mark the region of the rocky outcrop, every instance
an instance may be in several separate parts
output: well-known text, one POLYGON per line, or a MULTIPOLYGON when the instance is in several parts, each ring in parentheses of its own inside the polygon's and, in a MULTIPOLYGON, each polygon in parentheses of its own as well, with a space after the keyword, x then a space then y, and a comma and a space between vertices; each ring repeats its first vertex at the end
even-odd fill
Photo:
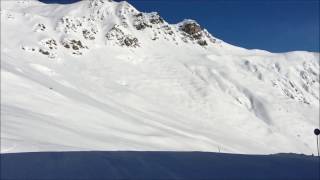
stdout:
POLYGON ((183 35, 189 37, 189 39, 194 40, 199 40, 203 37, 202 30, 202 29, 199 24, 192 20, 185 20, 179 27, 179 28, 182 32, 183 35))
MULTIPOLYGON (((98 7, 102 5, 103 3, 104 5, 104 0, 89 0, 89 8, 96 7, 98 7)), ((110 3, 110 0, 109 1, 110 3)))
POLYGON ((89 17, 80 17, 82 18, 75 17, 71 17, 68 16, 61 18, 56 28, 57 30, 66 34, 81 35, 86 39, 90 40, 94 40, 97 33, 98 33, 98 29, 97 25, 96 20, 93 19, 89 17))
POLYGON ((134 37, 130 36, 126 36, 125 38, 124 36, 123 42, 126 46, 131 47, 135 47, 139 46, 138 41, 138 39, 134 37))
POLYGON ((187 33, 188 34, 193 36, 197 34, 203 30, 201 29, 200 25, 195 22, 189 22, 187 23, 186 23, 181 26, 181 30, 187 33))
POLYGON ((46 55, 50 58, 54 58, 58 55, 57 54, 56 50, 58 49, 58 45, 56 40, 54 39, 50 38, 48 39, 44 39, 39 42, 40 46, 38 49, 38 50, 41 54, 46 55))
POLYGON ((181 40, 187 43, 190 42, 204 47, 209 45, 211 43, 215 43, 215 39, 204 29, 196 22, 192 20, 186 20, 177 25, 169 25, 157 12, 145 13, 141 13, 128 3, 124 1, 119 3, 115 3, 110 0, 88 0, 89 11, 82 16, 70 13, 63 16, 55 23, 55 27, 52 27, 48 24, 44 24, 42 20, 37 23, 33 26, 35 32, 41 33, 54 30, 58 31, 59 35, 56 39, 60 39, 60 41, 49 39, 39 42, 41 46, 30 47, 24 47, 24 50, 30 52, 39 52, 44 55, 48 55, 53 59, 56 55, 56 51, 59 45, 75 55, 82 55, 84 50, 96 43, 101 42, 100 37, 105 37, 106 44, 112 44, 124 47, 140 47, 141 43, 137 37, 141 37, 137 34, 143 33, 152 40, 155 41, 159 39, 169 41, 177 45, 181 42, 181 40), (105 19, 110 16, 115 19, 114 23, 111 19, 105 19), (117 24, 110 29, 111 22, 112 23, 117 24))
POLYGON ((152 28, 154 24, 155 25, 159 25, 164 23, 164 19, 156 12, 151 12, 153 13, 138 13, 134 15, 133 14, 134 19, 133 26, 138 30, 142 30, 146 28, 152 28))
POLYGON ((53 59, 57 57, 57 53, 58 45, 56 40, 51 38, 47 38, 49 39, 44 39, 39 42, 39 46, 29 46, 23 45, 22 44, 21 49, 27 52, 33 52, 33 53, 37 52, 48 57, 49 58, 53 59))
POLYGON ((56 40, 52 39, 45 39, 41 41, 40 42, 41 46, 42 46, 51 50, 56 49, 57 49, 57 45, 58 47, 56 40))
POLYGON ((80 40, 70 39, 65 39, 62 42, 62 44, 66 49, 70 49, 72 52, 72 54, 77 55, 81 55, 83 54, 83 50, 84 50, 89 48, 83 44, 80 40))
POLYGON ((42 32, 46 31, 46 26, 44 24, 40 23, 36 25, 34 31, 37 32, 42 32))
POLYGON ((210 35, 207 31, 201 28, 201 27, 196 21, 192 20, 184 20, 183 22, 178 25, 179 29, 180 30, 183 37, 182 38, 183 41, 186 42, 191 41, 196 43, 200 45, 201 46, 208 46, 208 42, 215 43, 216 41, 216 39, 210 35))
POLYGON ((206 40, 198 40, 197 43, 202 46, 207 46, 208 44, 206 40))
POLYGON ((152 27, 149 23, 145 17, 142 13, 137 13, 139 14, 134 15, 135 21, 134 19, 133 26, 138 30, 142 30, 148 27, 150 28, 152 27))
POLYGON ((94 40, 95 38, 96 33, 97 33, 94 29, 88 30, 89 29, 84 29, 82 32, 84 38, 90 40, 94 40))
POLYGON ((152 13, 150 13, 149 18, 149 22, 153 24, 160 24, 164 23, 164 19, 156 12, 152 13))
POLYGON ((124 33, 124 32, 119 25, 115 25, 105 36, 108 42, 113 42, 118 45, 122 46, 131 47, 140 47, 138 39, 132 35, 124 33))

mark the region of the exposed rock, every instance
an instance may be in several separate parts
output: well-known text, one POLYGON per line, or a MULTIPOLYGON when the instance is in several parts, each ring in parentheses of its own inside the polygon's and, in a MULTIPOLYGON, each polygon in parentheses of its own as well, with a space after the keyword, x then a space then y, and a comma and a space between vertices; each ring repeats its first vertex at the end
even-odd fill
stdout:
POLYGON ((58 45, 57 44, 56 40, 52 39, 45 39, 41 41, 40 42, 40 43, 42 46, 51 50, 55 49, 56 50, 58 45))
POLYGON ((217 43, 217 39, 212 36, 205 28, 203 31, 202 29, 202 34, 203 32, 204 36, 208 38, 211 43, 217 43))
POLYGON ((147 27, 152 27, 147 24, 143 22, 140 23, 133 25, 135 26, 137 30, 142 30, 146 28, 147 27))
POLYGON ((23 48, 21 49, 27 52, 38 52, 49 57, 50 58, 55 58, 57 55, 58 44, 57 44, 56 40, 52 39, 44 39, 39 42, 39 47, 34 47, 24 46, 24 45, 20 48, 23 48))
POLYGON ((94 31, 90 31, 86 29, 85 29, 81 32, 83 33, 83 37, 86 39, 93 40, 95 39, 95 36, 93 36, 97 33, 94 31))
POLYGON ((49 55, 50 53, 49 52, 42 49, 39 49, 39 52, 45 55, 49 55))
POLYGON ((138 47, 139 45, 138 39, 135 37, 129 34, 125 34, 121 29, 119 25, 115 25, 106 35, 107 40, 112 41, 113 41, 117 44, 121 46, 134 47, 138 47))
POLYGON ((197 43, 202 46, 207 46, 209 44, 205 41, 207 40, 198 40, 197 43))
POLYGON ((198 24, 194 22, 187 22, 189 23, 184 23, 181 28, 181 30, 185 32, 190 35, 195 35, 200 32, 202 31, 202 30, 199 24, 198 24))
POLYGON ((203 38, 203 33, 202 29, 199 24, 192 20, 185 20, 180 24, 179 28, 182 32, 181 34, 184 36, 188 37, 191 40, 199 40, 203 38))
POLYGON ((123 41, 125 45, 129 47, 130 46, 131 47, 135 47, 139 46, 138 41, 138 39, 134 37, 126 36, 123 41))
POLYGON ((135 19, 133 23, 133 26, 138 30, 142 30, 146 28, 151 28, 152 26, 152 24, 160 24, 164 23, 164 22, 163 18, 160 17, 158 13, 154 12, 155 13, 138 13, 133 16, 135 19))
POLYGON ((117 40, 121 39, 124 35, 124 32, 121 30, 119 25, 114 25, 106 35, 106 37, 108 40, 112 40, 117 39, 117 40))
MULTIPOLYGON (((104 4, 104 0, 89 0, 89 8, 96 7, 100 6, 104 4)), ((110 0, 109 1, 110 3, 110 0)))
POLYGON ((141 13, 137 13, 139 14, 134 15, 135 19, 133 23, 133 26, 138 30, 142 30, 148 27, 150 27, 148 28, 152 27, 148 22, 146 19, 146 17, 141 13))
POLYGON ((40 47, 31 47, 33 48, 22 47, 23 50, 34 52, 37 50, 38 50, 38 52, 49 57, 50 58, 54 58, 58 55, 57 54, 56 50, 58 49, 58 45, 56 41, 57 40, 51 39, 44 39, 39 42, 40 47))
POLYGON ((159 39, 158 34, 155 32, 154 31, 152 38, 150 39, 155 40, 159 39))
POLYGON ((165 25, 161 27, 164 29, 164 33, 167 34, 172 35, 175 33, 171 30, 173 29, 168 25, 165 25))
POLYGON ((23 46, 22 46, 21 45, 21 49, 28 52, 34 52, 39 48, 35 47, 23 46))
POLYGON ((35 32, 42 32, 46 30, 46 26, 44 24, 38 23, 40 24, 37 24, 35 28, 35 32))
POLYGON ((79 31, 79 30, 82 26, 82 22, 79 18, 69 17, 64 17, 62 18, 61 18, 58 24, 57 29, 63 32, 68 34, 69 33, 73 32, 75 33, 79 31))
POLYGON ((47 56, 52 59, 55 58, 56 58, 57 55, 56 52, 52 52, 52 51, 46 49, 40 48, 38 51, 42 54, 47 56))
POLYGON ((164 19, 157 13, 151 13, 150 16, 150 20, 149 18, 150 23, 155 24, 159 24, 164 23, 164 19))
POLYGON ((96 35, 98 31, 96 20, 90 17, 80 17, 82 18, 76 17, 72 17, 66 16, 62 18, 61 18, 56 28, 59 31, 68 34, 74 34, 81 35, 86 39, 90 40, 94 40, 96 35))
POLYGON ((136 17, 143 17, 143 15, 140 11, 140 13, 133 15, 136 17))
POLYGON ((179 28, 183 37, 181 38, 184 42, 188 42, 188 40, 195 42, 200 45, 203 46, 207 46, 209 42, 212 43, 216 43, 216 39, 206 30, 201 28, 201 26, 196 22, 192 20, 184 20, 183 22, 179 24, 179 28))
POLYGON ((70 47, 70 45, 68 44, 64 44, 64 47, 69 49, 70 47))
POLYGON ((200 40, 203 36, 202 32, 200 32, 193 34, 192 37, 193 38, 197 40, 200 40))
POLYGON ((83 44, 80 40, 69 39, 65 39, 62 43, 62 44, 65 48, 70 49, 72 50, 72 54, 79 55, 83 55, 82 50, 87 49, 88 49, 88 47, 84 45, 83 44))

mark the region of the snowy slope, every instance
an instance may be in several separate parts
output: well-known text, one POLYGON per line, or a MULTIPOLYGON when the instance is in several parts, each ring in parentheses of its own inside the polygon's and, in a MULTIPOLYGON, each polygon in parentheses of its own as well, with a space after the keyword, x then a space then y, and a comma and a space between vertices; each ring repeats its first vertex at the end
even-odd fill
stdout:
POLYGON ((117 2, 96 0, 84 1, 68 5, 48 5, 34 0, 24 1, 1 1, 1 153, 37 151, 112 150, 200 151, 261 154, 267 153, 290 152, 310 154, 317 152, 312 131, 318 125, 319 113, 319 53, 303 52, 273 53, 260 50, 249 50, 233 46, 214 37, 193 20, 185 20, 177 24, 169 24, 156 13, 141 13, 126 2, 117 2))

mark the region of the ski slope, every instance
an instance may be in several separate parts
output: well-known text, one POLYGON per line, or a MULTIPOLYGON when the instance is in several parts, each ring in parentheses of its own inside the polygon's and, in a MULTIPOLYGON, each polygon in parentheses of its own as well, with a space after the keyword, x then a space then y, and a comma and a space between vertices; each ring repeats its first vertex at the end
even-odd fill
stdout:
POLYGON ((141 13, 127 2, 118 2, 94 0, 80 2, 66 5, 46 4, 33 0, 29 1, 1 1, 1 153, 52 151, 132 150, 143 151, 199 151, 252 154, 264 154, 284 152, 311 154, 316 153, 315 137, 311 131, 318 126, 319 112, 319 53, 298 51, 285 53, 272 53, 261 50, 250 50, 233 46, 213 36, 193 20, 185 20, 177 24, 169 24, 156 13, 141 13))

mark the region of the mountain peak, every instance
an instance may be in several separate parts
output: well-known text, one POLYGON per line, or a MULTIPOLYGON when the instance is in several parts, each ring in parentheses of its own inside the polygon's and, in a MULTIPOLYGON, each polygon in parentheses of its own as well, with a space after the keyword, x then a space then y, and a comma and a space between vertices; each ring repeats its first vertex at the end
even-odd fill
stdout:
MULTIPOLYGON (((32 5, 32 8, 23 8, 23 12, 28 14, 28 18, 33 20, 29 22, 38 22, 30 25, 35 33, 35 37, 46 37, 39 40, 35 38, 28 42, 22 42, 21 49, 28 52, 37 52, 50 58, 56 58, 63 55, 57 50, 60 48, 66 48, 64 52, 68 52, 76 56, 82 55, 90 50, 96 47, 119 46, 125 48, 144 48, 155 45, 158 41, 168 45, 179 46, 191 45, 192 46, 199 46, 205 48, 209 48, 216 45, 216 39, 212 36, 194 20, 185 20, 177 25, 173 25, 166 22, 157 12, 145 13, 140 12, 127 2, 125 1, 118 2, 101 0, 89 0, 72 4, 55 6, 48 4, 39 3, 32 5)), ((27 18, 16 10, 16 16, 22 16, 21 19, 27 18)), ((13 18, 13 11, 7 11, 8 17, 13 18)))

